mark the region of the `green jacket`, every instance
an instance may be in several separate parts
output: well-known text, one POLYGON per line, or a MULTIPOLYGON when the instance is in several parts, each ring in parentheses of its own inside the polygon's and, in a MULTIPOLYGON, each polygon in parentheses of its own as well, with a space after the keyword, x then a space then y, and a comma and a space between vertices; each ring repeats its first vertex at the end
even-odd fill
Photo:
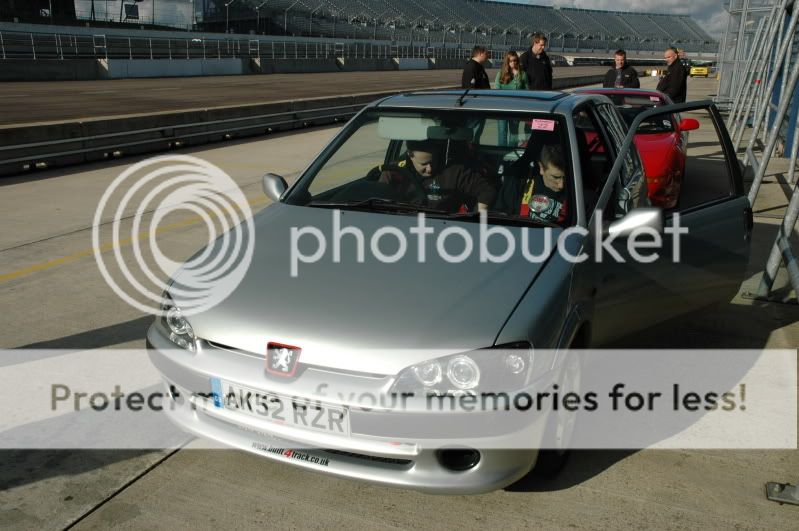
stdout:
POLYGON ((495 80, 495 88, 500 89, 523 90, 528 88, 528 80, 527 73, 521 69, 518 74, 506 84, 502 84, 500 81, 501 75, 501 71, 497 73, 495 80))

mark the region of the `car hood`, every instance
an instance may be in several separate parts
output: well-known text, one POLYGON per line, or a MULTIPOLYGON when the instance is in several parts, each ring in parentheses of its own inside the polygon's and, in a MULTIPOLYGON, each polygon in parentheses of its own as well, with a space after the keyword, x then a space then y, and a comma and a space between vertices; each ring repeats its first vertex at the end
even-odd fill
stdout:
MULTIPOLYGON (((499 263, 481 263, 478 251, 480 224, 427 218, 424 223, 436 232, 426 237, 425 263, 419 263, 418 238, 409 231, 419 223, 418 217, 293 206, 279 203, 268 207, 254 218, 255 242, 252 261, 242 280, 229 296, 212 308, 188 317, 198 338, 263 356, 268 342, 278 342, 302 348, 301 361, 307 364, 388 375, 407 365, 449 353, 491 346, 513 309, 551 253, 544 250, 544 228, 528 228, 529 252, 545 256, 536 264, 521 255, 522 229, 518 227, 506 227, 516 238, 517 250, 512 259, 499 263), (296 278, 292 275, 291 258, 292 234, 305 227, 316 227, 329 243, 323 257, 315 263, 298 263, 296 278), (376 230, 384 226, 397 227, 408 239, 407 253, 403 259, 390 265, 374 259, 369 243, 376 230), (459 263, 449 263, 436 253, 436 241, 444 228, 474 236, 475 247, 469 258, 459 263), (340 263, 333 261, 332 219, 339 212, 340 226, 363 232, 365 250, 363 264, 356 261, 356 236, 341 236, 340 263), (375 349, 393 349, 397 356, 374 355, 375 349)), ((310 257, 319 247, 314 236, 303 235, 296 238, 299 251, 310 257)), ((464 250, 463 238, 454 234, 446 239, 446 248, 454 255, 464 250)), ((386 255, 397 251, 396 236, 382 236, 379 247, 386 255)), ((504 238, 490 236, 488 250, 501 255, 504 238)), ((180 271, 173 279, 177 287, 182 287, 180 271)), ((553 229, 551 241, 556 242, 560 229, 553 229)))
POLYGON ((654 133, 652 134, 639 134, 634 137, 634 141, 642 159, 647 177, 657 177, 663 174, 667 169, 671 167, 671 162, 674 155, 673 148, 676 142, 676 133, 654 133))

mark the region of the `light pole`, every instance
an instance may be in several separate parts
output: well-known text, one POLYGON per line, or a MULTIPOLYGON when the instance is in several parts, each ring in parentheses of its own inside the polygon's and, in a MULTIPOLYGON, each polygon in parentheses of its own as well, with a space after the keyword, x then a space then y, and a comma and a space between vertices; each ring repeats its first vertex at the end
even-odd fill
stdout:
POLYGON ((265 0, 255 7, 256 13, 256 34, 258 34, 260 27, 259 29, 260 23, 260 10, 264 5, 268 3, 268 0, 265 0))
POLYGON ((288 11, 296 5, 301 0, 297 0, 289 6, 284 12, 284 33, 287 34, 287 15, 288 11))
POLYGON ((377 23, 380 18, 391 10, 391 8, 385 10, 374 18, 374 23, 373 40, 376 40, 376 29, 377 23))
POLYGON ((229 32, 229 6, 237 0, 231 0, 225 3, 226 13, 226 34, 230 33, 229 32))
POLYGON ((419 16, 410 23, 411 33, 411 41, 412 43, 414 38, 413 36, 413 32, 415 25, 416 22, 422 18, 422 16, 419 16))
POLYGON ((318 6, 318 7, 311 11, 310 15, 309 26, 309 36, 312 36, 312 22, 314 13, 324 6, 324 2, 318 6))

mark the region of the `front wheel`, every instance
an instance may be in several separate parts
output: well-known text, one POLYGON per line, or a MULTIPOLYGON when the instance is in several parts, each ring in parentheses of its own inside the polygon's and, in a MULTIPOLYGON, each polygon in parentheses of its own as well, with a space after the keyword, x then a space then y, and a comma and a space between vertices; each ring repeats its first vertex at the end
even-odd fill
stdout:
MULTIPOLYGON (((570 448, 576 428, 576 412, 568 411, 561 407, 550 412, 543 440, 547 448, 539 451, 538 458, 531 472, 535 476, 546 478, 551 478, 557 475, 564 467, 570 454, 570 448)), ((558 393, 561 398, 569 393, 580 394, 581 384, 582 363, 580 357, 580 351, 573 351, 569 350, 558 383, 558 393)))

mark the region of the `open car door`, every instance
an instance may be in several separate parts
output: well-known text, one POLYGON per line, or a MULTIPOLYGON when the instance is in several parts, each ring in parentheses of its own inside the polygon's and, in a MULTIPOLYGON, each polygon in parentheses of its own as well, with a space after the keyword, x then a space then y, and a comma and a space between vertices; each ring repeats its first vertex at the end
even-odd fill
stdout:
MULTIPOLYGON (((597 268, 598 274, 595 305, 597 341, 606 342, 631 332, 714 303, 728 301, 735 296, 743 279, 749 258, 751 235, 753 224, 751 207, 744 193, 742 174, 726 128, 716 107, 709 100, 654 108, 637 116, 620 147, 616 160, 597 205, 615 208, 617 217, 625 215, 625 198, 629 195, 621 178, 626 152, 635 149, 633 138, 640 123, 661 117, 665 120, 679 112, 686 127, 694 130, 696 124, 684 120, 693 118, 699 122, 699 128, 691 132, 683 168, 678 160, 673 161, 672 176, 681 180, 677 206, 664 211, 665 221, 661 247, 657 250, 658 258, 650 263, 603 264, 597 268)), ((627 239, 619 239, 612 244, 627 260, 632 258, 626 248, 627 239)), ((613 221, 606 214, 605 224, 613 221)))

